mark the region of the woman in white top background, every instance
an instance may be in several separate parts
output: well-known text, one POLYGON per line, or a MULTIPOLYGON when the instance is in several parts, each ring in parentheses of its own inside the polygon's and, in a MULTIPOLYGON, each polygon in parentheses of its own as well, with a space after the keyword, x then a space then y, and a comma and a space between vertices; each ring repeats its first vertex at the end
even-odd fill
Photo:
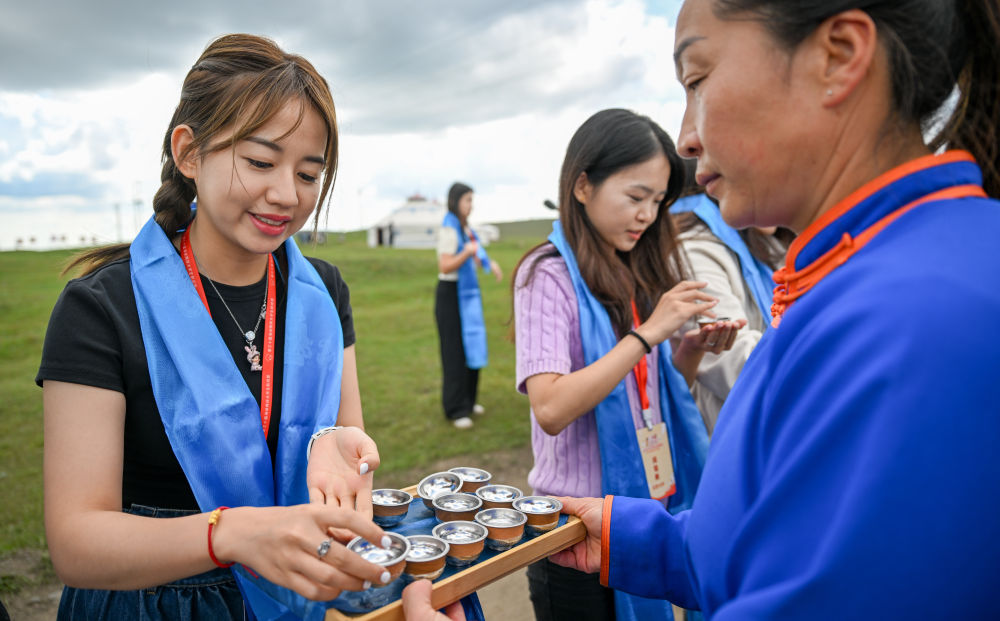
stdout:
POLYGON ((454 182, 448 193, 448 210, 438 233, 437 253, 439 274, 435 300, 435 316, 438 328, 442 366, 442 402, 445 415, 457 429, 467 429, 473 427, 472 414, 482 415, 485 410, 476 401, 480 369, 487 365, 486 329, 483 319, 482 302, 476 271, 477 266, 492 272, 499 282, 503 276, 500 265, 489 259, 467 220, 473 205, 473 189, 466 184, 454 182))

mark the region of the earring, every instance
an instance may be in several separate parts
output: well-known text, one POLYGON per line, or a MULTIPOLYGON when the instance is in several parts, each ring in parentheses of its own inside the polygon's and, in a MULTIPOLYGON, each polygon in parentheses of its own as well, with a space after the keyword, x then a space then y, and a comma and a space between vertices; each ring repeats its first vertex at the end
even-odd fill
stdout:
POLYGON ((829 97, 830 97, 834 94, 833 93, 832 89, 828 89, 826 92, 826 96, 829 97))

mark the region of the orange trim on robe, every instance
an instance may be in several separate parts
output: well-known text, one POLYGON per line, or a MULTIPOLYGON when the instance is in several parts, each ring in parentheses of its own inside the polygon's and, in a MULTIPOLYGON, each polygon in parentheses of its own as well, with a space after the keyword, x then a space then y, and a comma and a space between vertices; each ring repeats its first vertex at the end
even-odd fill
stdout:
POLYGON ((786 265, 775 272, 773 277, 776 285, 772 307, 772 326, 778 328, 783 314, 795 301, 862 248, 887 226, 913 208, 931 201, 965 197, 987 197, 984 191, 979 185, 967 185, 955 186, 924 196, 888 214, 853 238, 846 231, 838 243, 812 263, 797 271, 789 271, 788 266, 794 266, 799 252, 825 228, 870 196, 894 182, 917 171, 945 164, 960 162, 976 163, 970 153, 963 151, 950 151, 940 155, 928 155, 906 163, 883 174, 859 188, 822 215, 794 240, 787 254, 786 265))
POLYGON ((602 512, 601 533, 601 550, 600 585, 607 587, 609 580, 610 552, 610 535, 613 495, 605 496, 602 512))

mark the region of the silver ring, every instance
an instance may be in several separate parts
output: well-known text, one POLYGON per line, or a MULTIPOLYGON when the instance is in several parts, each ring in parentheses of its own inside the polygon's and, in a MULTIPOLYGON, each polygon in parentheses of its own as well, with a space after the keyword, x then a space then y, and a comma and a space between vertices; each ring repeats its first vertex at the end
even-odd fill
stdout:
POLYGON ((332 539, 325 539, 317 548, 317 556, 321 559, 325 557, 329 551, 332 543, 332 539))
POLYGON ((719 344, 716 342, 706 342, 706 345, 709 347, 715 347, 719 344))

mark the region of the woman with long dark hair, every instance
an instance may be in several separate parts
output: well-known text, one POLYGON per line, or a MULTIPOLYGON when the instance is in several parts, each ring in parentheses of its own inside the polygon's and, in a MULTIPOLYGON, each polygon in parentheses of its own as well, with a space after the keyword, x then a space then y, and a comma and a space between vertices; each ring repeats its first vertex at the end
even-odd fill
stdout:
MULTIPOLYGON (((705 351, 725 349, 742 322, 726 322, 686 332, 673 352, 664 341, 697 313, 711 317, 716 300, 700 291, 705 283, 687 281, 668 208, 684 184, 683 168, 670 137, 651 119, 620 108, 595 113, 575 132, 567 148, 561 172, 559 217, 549 241, 527 253, 515 272, 514 297, 518 388, 530 397, 534 465, 527 479, 536 493, 549 495, 617 493, 648 498, 677 512, 687 506, 695 490, 707 444, 705 430, 687 386, 705 351)), ((529 568, 528 579, 537 619, 669 619, 670 608, 661 602, 644 602, 601 586, 594 577, 543 561, 529 568)))
POLYGON ((613 496, 603 499, 565 499, 564 506, 587 524, 588 539, 551 559, 578 570, 600 573, 602 583, 648 598, 666 598, 716 619, 1000 619, 1000 600, 996 595, 1000 562, 1000 464, 995 452, 1000 434, 1000 323, 1000 253, 995 249, 1000 213, 1000 4, 993 0, 686 0, 677 22, 674 55, 688 101, 677 146, 682 155, 697 158, 697 179, 719 203, 724 220, 735 228, 785 226, 798 233, 776 280, 772 319, 722 409, 693 508, 673 516, 653 501, 613 496))
POLYGON ((438 329, 442 370, 442 402, 445 416, 456 428, 467 429, 473 426, 472 414, 484 414, 484 407, 476 403, 480 368, 487 366, 488 354, 482 299, 477 274, 477 268, 492 272, 499 282, 502 278, 502 271, 498 263, 490 260, 468 221, 473 205, 473 189, 467 185, 455 182, 448 191, 447 212, 438 233, 437 255, 439 272, 435 301, 435 316, 438 329))

